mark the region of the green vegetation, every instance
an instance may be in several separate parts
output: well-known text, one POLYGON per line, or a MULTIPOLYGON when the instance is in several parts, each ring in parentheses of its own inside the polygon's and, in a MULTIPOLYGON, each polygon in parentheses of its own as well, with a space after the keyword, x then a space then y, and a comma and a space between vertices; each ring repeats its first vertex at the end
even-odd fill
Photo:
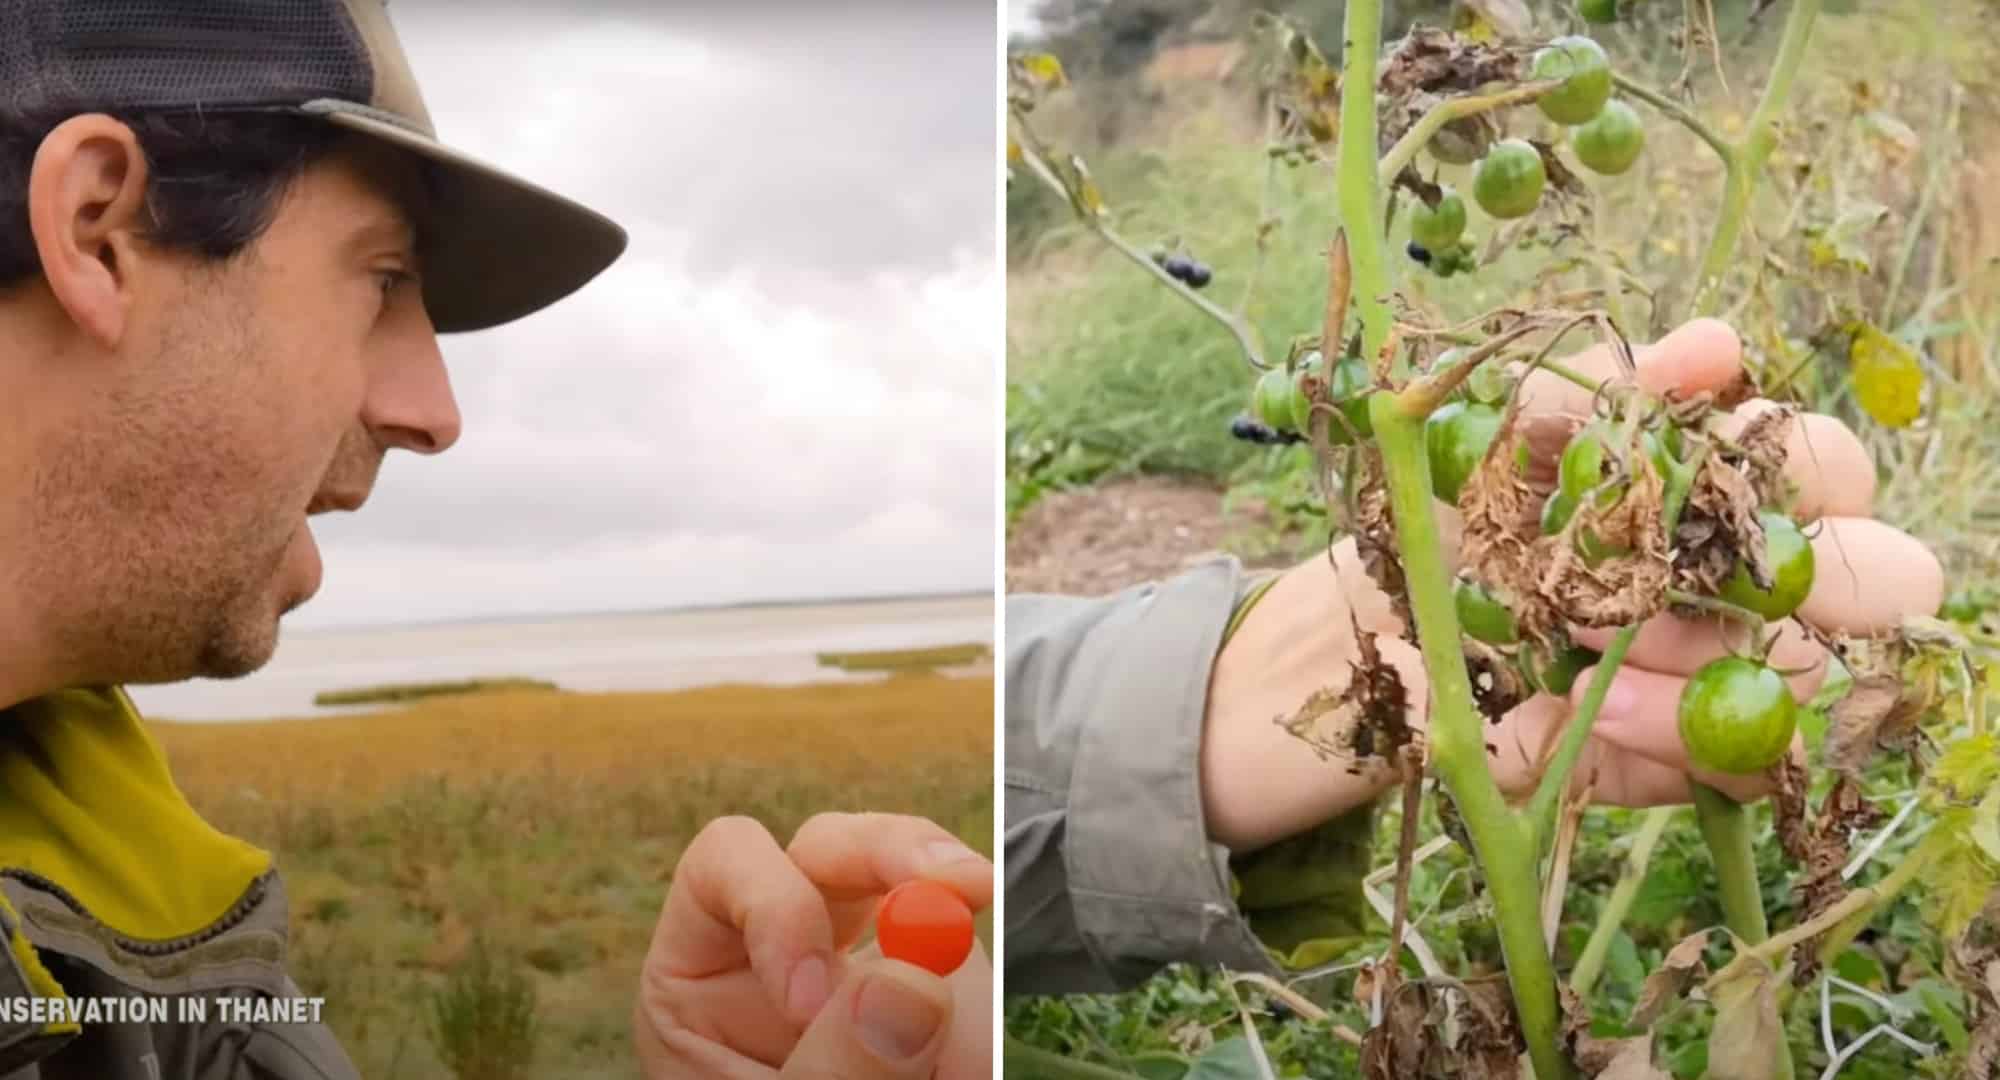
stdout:
MULTIPOLYGON (((1506 198, 1474 199, 1487 213, 1467 222, 1467 246, 1478 253, 1476 273, 1444 273, 1414 253, 1404 262, 1407 214, 1378 228, 1368 183, 1378 153, 1417 166, 1415 184, 1393 166, 1380 172, 1401 188, 1447 182, 1467 191, 1477 165, 1440 167, 1399 143, 1353 140, 1340 144, 1339 183, 1324 119, 1337 106, 1340 130, 1373 133, 1375 101, 1327 94, 1327 60, 1279 31, 1251 68, 1283 84, 1275 97, 1307 120, 1278 136, 1251 102, 1220 92, 1157 90, 1160 113, 1136 119, 1124 105, 1116 141, 1092 124, 1094 94, 1116 93, 1101 77, 1035 102, 1034 131, 1012 173, 1007 494, 1011 521, 1050 489, 1133 472, 1185 472, 1268 497, 1304 555, 1327 542, 1314 449, 1251 445, 1230 436, 1230 419, 1246 409, 1256 361, 1277 365, 1350 331, 1328 290, 1329 241, 1344 220, 1364 356, 1385 339, 1389 289, 1400 325, 1465 327, 1467 345, 1492 335, 1501 309, 1601 307, 1632 341, 1650 341, 1693 311, 1721 314, 1744 338, 1749 371, 1763 394, 1846 419, 1877 463, 1879 515, 1924 539, 1945 561, 1957 626, 1920 628, 1952 661, 1911 660, 1924 729, 1944 748, 1923 781, 1906 754, 1875 754, 1839 781, 1817 758, 1803 798, 1830 836, 1861 851, 1837 892, 1852 908, 1808 907, 1810 874, 1770 805, 1721 807, 1698 787, 1696 811, 1594 811, 1575 820, 1552 924, 1552 957, 1520 917, 1534 906, 1534 858, 1473 863, 1464 850, 1515 852, 1502 824, 1523 820, 1540 856, 1555 837, 1559 784, 1545 786, 1526 813, 1480 803, 1476 725, 1461 739, 1453 725, 1473 718, 1450 595, 1427 504, 1436 463, 1426 464, 1421 430, 1384 394, 1373 404, 1426 664, 1433 671, 1433 767, 1415 835, 1428 855, 1408 874, 1410 927, 1428 945, 1424 962, 1399 951, 1400 973, 1472 981, 1506 976, 1541 1072, 1559 1076, 1551 967, 1584 995, 1581 1033, 1602 1040, 1651 1033, 1654 1064, 1677 1077, 1764 1075, 1731 1051, 1775 1049, 1768 1033, 1745 1030, 1767 1014, 1747 1006, 1765 988, 1788 1036, 1784 1075, 1952 1076, 1981 1039, 1965 1022, 1982 1014, 1946 955, 1986 898, 2000 860, 2000 833, 1974 844, 1971 803, 1992 807, 1995 408, 2000 408, 2000 306, 1977 224, 1990 213, 1970 166, 1992 148, 1968 102, 1994 90, 1984 57, 2000 42, 1976 6, 1778 3, 1759 30, 1719 15, 1714 55, 1660 48, 1682 5, 1591 5, 1631 21, 1595 33, 1645 128, 1635 161, 1622 144, 1587 151, 1595 176, 1579 174, 1564 140, 1577 136, 1518 109, 1513 132, 1548 144, 1546 188, 1526 212, 1506 198), (1213 311, 1163 290, 1114 247, 1170 235, 1214 264, 1213 311), (1034 167, 1073 151, 1089 162, 1090 196, 1066 207, 1034 167), (1755 973, 1787 948, 1804 970, 1799 992, 1755 973), (1810 945, 1797 927, 1830 911, 1854 915, 1810 945), (1689 950, 1715 975, 1662 990, 1654 976, 1694 970, 1689 950), (1438 820, 1436 797, 1448 788, 1464 821, 1438 820), (1653 87, 1693 80, 1693 108, 1653 87), (1881 810, 1835 822, 1835 804, 1881 810)), ((1103 1076, 1257 1076, 1249 1034, 1284 1076, 1352 1076, 1389 928, 1294 982, 1292 992, 1177 968, 1130 995, 1011 1001, 1006 1027, 1043 1076, 1068 1074, 1036 1051, 1093 1063, 1103 1076)), ((1818 750, 1835 711, 1865 697, 1838 679, 1796 721, 1818 750)), ((1662 457, 1668 522, 1683 509, 1689 462, 1662 457)), ((1573 25, 1572 4, 1535 4, 1543 39, 1573 25)), ((1394 876, 1398 811, 1378 834, 1378 864, 1394 876)), ((1554 772, 1567 777, 1588 720, 1570 726, 1554 772)), ((1615 544, 1592 550, 1592 533, 1576 536, 1592 563, 1623 554, 1615 544)), ((1377 86, 1371 68, 1351 65, 1345 85, 1377 86)), ((1429 346, 1394 353, 1396 380, 1429 346)), ((1594 518, 1591 499, 1572 493, 1571 514, 1594 518)), ((1631 635, 1613 641, 1604 668, 1616 666, 1631 635)), ((1346 40, 1377 36, 1365 14, 1346 40)), ((1339 34, 1312 34, 1330 58, 1339 34)))
POLYGON ((359 688, 327 691, 315 695, 314 704, 323 707, 405 703, 433 697, 535 690, 555 691, 560 689, 555 683, 524 677, 505 677, 408 684, 389 684, 359 688))

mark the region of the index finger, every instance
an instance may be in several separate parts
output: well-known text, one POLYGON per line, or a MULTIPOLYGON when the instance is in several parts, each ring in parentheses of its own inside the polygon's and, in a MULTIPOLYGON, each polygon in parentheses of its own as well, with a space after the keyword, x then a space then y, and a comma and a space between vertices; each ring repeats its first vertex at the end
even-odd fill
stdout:
MULTIPOLYGON (((1651 345, 1632 345, 1637 384, 1650 393, 1686 397, 1705 391, 1720 391, 1739 380, 1743 375, 1741 342, 1733 328, 1716 318, 1697 318, 1682 325, 1651 345)), ((1587 415, 1592 411, 1593 393, 1549 371, 1537 369, 1521 383, 1524 410, 1587 415)), ((1616 358, 1608 346, 1600 343, 1563 359, 1564 366, 1596 380, 1608 380, 1620 374, 1616 358)))
POLYGON ((826 898, 833 918, 835 944, 846 947, 859 937, 880 898, 898 885, 921 878, 940 882, 955 891, 975 913, 991 905, 994 888, 994 866, 937 823, 918 817, 878 813, 823 813, 808 820, 795 834, 787 854, 826 898))
POLYGON ((700 979, 742 969, 746 961, 774 1007, 800 1026, 811 1021, 830 994, 834 925, 825 899, 760 823, 748 817, 718 818, 695 837, 677 866, 651 946, 647 967, 673 978, 700 979))

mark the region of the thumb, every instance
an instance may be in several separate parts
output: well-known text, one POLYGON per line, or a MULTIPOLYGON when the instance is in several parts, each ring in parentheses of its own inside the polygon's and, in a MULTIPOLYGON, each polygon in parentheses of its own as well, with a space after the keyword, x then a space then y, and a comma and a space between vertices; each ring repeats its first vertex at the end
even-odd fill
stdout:
POLYGON ((885 959, 859 968, 846 979, 799 1041, 779 1075, 784 1080, 929 1080, 942 1051, 953 1008, 948 982, 917 967, 885 959))

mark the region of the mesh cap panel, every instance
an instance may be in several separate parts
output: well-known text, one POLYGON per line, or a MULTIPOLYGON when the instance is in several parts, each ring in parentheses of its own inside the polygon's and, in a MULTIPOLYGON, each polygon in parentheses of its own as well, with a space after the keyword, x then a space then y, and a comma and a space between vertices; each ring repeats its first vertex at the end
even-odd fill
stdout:
POLYGON ((213 109, 296 107, 313 99, 332 98, 365 103, 370 99, 374 73, 364 45, 338 0, 0 0, 0 93, 9 112, 38 111, 51 107, 213 109))

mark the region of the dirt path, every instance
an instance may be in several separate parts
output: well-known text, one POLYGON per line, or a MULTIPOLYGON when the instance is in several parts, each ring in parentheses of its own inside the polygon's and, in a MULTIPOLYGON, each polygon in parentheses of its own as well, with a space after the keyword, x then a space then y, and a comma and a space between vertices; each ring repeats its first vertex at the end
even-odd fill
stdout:
MULTIPOLYGON (((1262 508, 1239 505, 1231 517, 1223 517, 1222 488, 1211 484, 1158 477, 1139 477, 1046 495, 1029 508, 1008 534, 1006 550, 1006 591, 1101 595, 1136 584, 1168 577, 1225 552, 1228 541, 1243 528, 1264 523, 1262 508)), ((1284 566, 1284 557, 1257 560, 1249 565, 1284 566)))

